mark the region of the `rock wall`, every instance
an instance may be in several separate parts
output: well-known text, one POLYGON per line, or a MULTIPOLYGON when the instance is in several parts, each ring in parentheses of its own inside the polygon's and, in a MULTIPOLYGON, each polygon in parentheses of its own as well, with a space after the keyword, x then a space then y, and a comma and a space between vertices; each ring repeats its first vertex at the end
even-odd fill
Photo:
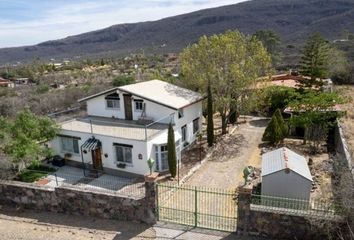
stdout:
MULTIPOLYGON (((78 215, 124 220, 137 221, 154 222, 154 215, 148 214, 150 212, 154 212, 155 205, 151 198, 142 198, 138 199, 120 196, 114 194, 95 192, 67 187, 47 188, 31 184, 11 181, 0 181, 0 204, 5 204, 18 205, 25 208, 55 212, 66 213, 78 215)), ((154 183, 150 183, 145 185, 149 193, 153 196, 154 187, 154 183)))
POLYGON ((339 157, 338 159, 341 161, 340 164, 345 167, 350 171, 351 171, 352 177, 354 180, 354 175, 353 160, 350 154, 346 141, 344 136, 343 131, 339 123, 335 126, 335 150, 339 157))
POLYGON ((324 229, 320 229, 310 222, 308 217, 304 216, 280 213, 270 208, 266 209, 258 208, 251 204, 252 188, 252 183, 244 186, 240 186, 238 189, 238 206, 237 233, 243 235, 248 235, 259 236, 268 239, 300 239, 304 240, 327 239, 324 229))
POLYGON ((267 239, 273 238, 274 239, 300 239, 304 240, 321 239, 327 239, 326 235, 320 233, 324 231, 322 231, 313 226, 307 218, 300 216, 296 216, 281 214, 274 212, 268 212, 255 210, 251 208, 251 209, 248 221, 249 226, 248 231, 249 234, 264 237, 267 239))

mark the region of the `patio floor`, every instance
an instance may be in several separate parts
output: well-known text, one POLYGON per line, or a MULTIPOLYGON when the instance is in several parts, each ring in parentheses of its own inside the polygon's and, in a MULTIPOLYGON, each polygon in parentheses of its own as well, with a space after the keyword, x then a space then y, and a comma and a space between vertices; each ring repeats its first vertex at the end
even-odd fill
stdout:
POLYGON ((63 166, 57 170, 57 171, 46 176, 48 182, 45 186, 55 187, 66 186, 76 187, 81 189, 90 190, 95 190, 131 196, 138 197, 143 197, 145 193, 144 183, 136 180, 138 179, 126 178, 112 175, 104 174, 96 178, 85 177, 82 169, 69 166, 63 166))

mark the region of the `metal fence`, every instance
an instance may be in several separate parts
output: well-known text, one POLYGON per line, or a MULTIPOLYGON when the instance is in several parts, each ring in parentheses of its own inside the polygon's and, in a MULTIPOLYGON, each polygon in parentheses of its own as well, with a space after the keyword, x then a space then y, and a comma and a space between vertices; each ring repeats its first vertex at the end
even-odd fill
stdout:
POLYGON ((334 217, 338 217, 342 214, 342 209, 341 205, 332 201, 322 200, 318 200, 310 199, 312 200, 296 199, 260 195, 259 195, 252 194, 251 199, 252 208, 255 210, 269 211, 282 213, 289 214, 305 216, 334 217))
POLYGON ((237 204, 235 191, 203 187, 187 186, 178 186, 170 184, 157 184, 157 200, 158 220, 196 227, 232 232, 236 231, 237 217, 237 204))
MULTIPOLYGON (((33 183, 39 186, 54 187, 68 187, 83 190, 87 190, 97 192, 107 193, 112 194, 135 198, 141 198, 145 197, 145 186, 143 181, 139 179, 133 179, 125 178, 117 176, 105 174, 99 174, 98 177, 93 177, 83 176, 83 170, 79 169, 74 172, 65 172, 60 170, 56 172, 48 172, 33 170, 25 170, 27 176, 36 175, 33 183)), ((27 178, 26 182, 30 182, 31 178, 27 178)))

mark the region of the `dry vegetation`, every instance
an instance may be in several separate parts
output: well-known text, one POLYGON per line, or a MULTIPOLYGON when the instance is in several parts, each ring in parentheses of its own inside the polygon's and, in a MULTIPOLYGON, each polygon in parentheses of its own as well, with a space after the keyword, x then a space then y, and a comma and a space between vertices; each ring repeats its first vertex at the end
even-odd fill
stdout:
POLYGON ((346 111, 346 115, 341 119, 341 123, 346 140, 352 157, 354 157, 354 101, 354 85, 348 85, 344 86, 336 86, 336 90, 340 91, 345 96, 349 97, 349 102, 341 106, 342 109, 346 111))

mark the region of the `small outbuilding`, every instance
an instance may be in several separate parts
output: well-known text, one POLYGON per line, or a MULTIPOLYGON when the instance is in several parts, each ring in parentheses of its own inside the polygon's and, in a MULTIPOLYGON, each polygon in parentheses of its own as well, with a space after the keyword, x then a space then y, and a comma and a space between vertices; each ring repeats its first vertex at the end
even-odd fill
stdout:
POLYGON ((262 195, 288 198, 309 200, 313 181, 306 159, 302 156, 287 148, 283 147, 269 152, 262 155, 262 186, 261 191, 262 195))

